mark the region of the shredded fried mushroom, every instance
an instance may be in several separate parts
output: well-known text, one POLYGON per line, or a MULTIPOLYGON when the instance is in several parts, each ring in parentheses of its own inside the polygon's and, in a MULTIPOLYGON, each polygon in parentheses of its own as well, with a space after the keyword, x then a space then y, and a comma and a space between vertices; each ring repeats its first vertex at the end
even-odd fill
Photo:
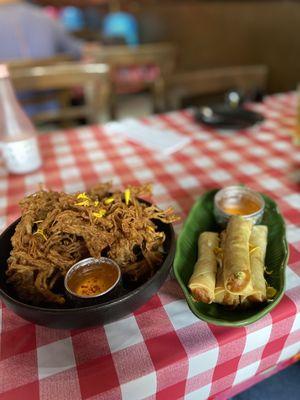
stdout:
POLYGON ((116 261, 121 268, 123 276, 130 281, 136 282, 149 277, 153 274, 162 262, 164 257, 162 245, 165 239, 165 233, 157 230, 154 220, 159 220, 165 223, 171 223, 179 219, 174 215, 172 207, 162 212, 156 205, 149 205, 137 199, 151 194, 151 186, 129 187, 123 192, 119 191, 112 192, 111 183, 98 185, 85 193, 69 194, 52 191, 41 190, 23 199, 20 203, 22 214, 21 219, 12 238, 13 249, 8 262, 7 281, 13 285, 21 298, 34 304, 47 303, 56 303, 63 304, 65 300, 64 293, 56 290, 56 286, 73 264, 84 258, 106 256, 116 261))

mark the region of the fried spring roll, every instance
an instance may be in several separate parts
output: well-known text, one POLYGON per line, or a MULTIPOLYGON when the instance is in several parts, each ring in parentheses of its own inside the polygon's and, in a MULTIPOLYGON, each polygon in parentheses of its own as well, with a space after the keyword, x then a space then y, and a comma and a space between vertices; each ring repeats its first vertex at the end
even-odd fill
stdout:
POLYGON ((253 288, 253 293, 249 296, 249 300, 253 302, 263 302, 266 298, 266 285, 264 277, 264 271, 265 259, 267 243, 267 238, 268 230, 267 226, 261 225, 257 225, 252 228, 252 232, 250 238, 250 243, 252 250, 250 247, 250 254, 251 276, 253 288))
POLYGON ((194 271, 189 281, 188 285, 195 300, 210 304, 214 301, 217 265, 217 259, 215 254, 215 250, 219 245, 219 238, 218 233, 210 232, 204 232, 199 236, 198 243, 198 259, 194 267, 194 271))
POLYGON ((252 226, 252 222, 239 216, 232 216, 229 221, 226 231, 226 240, 224 252, 223 275, 225 289, 232 294, 241 295, 252 290, 251 275, 249 248, 249 242, 252 226))
POLYGON ((223 231, 220 236, 221 237, 220 244, 221 252, 220 257, 217 257, 218 261, 218 266, 216 280, 215 294, 215 298, 214 302, 220 304, 231 306, 235 306, 239 304, 239 296, 233 294, 226 291, 224 286, 223 271, 223 263, 222 261, 224 253, 226 236, 226 231, 223 231))

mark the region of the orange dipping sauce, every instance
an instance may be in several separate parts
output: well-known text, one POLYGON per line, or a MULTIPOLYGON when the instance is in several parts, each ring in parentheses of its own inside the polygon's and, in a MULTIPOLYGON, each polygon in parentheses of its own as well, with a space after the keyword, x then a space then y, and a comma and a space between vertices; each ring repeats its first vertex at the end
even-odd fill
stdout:
POLYGON ((225 200, 221 203, 221 207, 224 212, 231 215, 247 215, 252 214, 260 210, 261 206, 251 199, 245 196, 244 196, 240 198, 239 197, 238 202, 234 201, 230 201, 230 199, 225 200))
POLYGON ((103 263, 99 264, 93 264, 89 265, 89 270, 83 273, 79 271, 72 276, 67 284, 72 292, 80 296, 96 296, 107 291, 109 289, 115 284, 118 279, 118 272, 116 268, 112 265, 107 263, 103 263))

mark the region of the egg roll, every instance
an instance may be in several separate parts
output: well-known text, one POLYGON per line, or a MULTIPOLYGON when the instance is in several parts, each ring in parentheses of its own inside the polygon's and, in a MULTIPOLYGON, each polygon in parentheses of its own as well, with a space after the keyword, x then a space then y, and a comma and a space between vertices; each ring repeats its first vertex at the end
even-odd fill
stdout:
POLYGON ((220 251, 218 257, 217 255, 218 265, 216 278, 215 297, 214 302, 220 304, 231 306, 235 306, 239 304, 239 296, 233 294, 226 291, 224 286, 223 271, 223 261, 225 245, 226 237, 226 231, 222 231, 220 237, 220 251))
POLYGON ((214 299, 217 265, 217 259, 215 254, 215 250, 219 245, 219 237, 218 233, 210 232, 202 232, 198 239, 198 258, 194 267, 194 271, 189 281, 188 286, 193 296, 196 301, 201 301, 208 304, 212 303, 214 299))
POLYGON ((253 293, 249 296, 249 300, 253 302, 262 302, 266 300, 266 285, 264 277, 264 270, 267 241, 268 230, 267 226, 261 225, 257 225, 252 228, 250 239, 250 255, 251 277, 253 289, 253 293))
POLYGON ((225 289, 232 294, 241 295, 252 290, 251 275, 249 248, 249 241, 251 232, 252 224, 251 220, 247 220, 240 216, 232 216, 229 221, 226 231, 226 239, 224 252, 223 275, 225 289))

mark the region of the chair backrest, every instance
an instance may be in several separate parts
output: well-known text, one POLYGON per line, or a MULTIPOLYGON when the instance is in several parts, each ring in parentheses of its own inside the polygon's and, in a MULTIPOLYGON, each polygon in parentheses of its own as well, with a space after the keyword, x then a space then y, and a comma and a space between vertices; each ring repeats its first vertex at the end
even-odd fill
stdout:
POLYGON ((95 53, 95 51, 92 55, 97 62, 101 62, 109 65, 113 69, 117 67, 128 66, 138 66, 150 64, 156 64, 160 68, 162 76, 166 76, 171 73, 174 69, 176 61, 176 48, 174 45, 167 43, 159 43, 155 44, 146 44, 132 47, 124 46, 104 46, 95 53))
MULTIPOLYGON (((100 113, 107 105, 110 92, 109 75, 109 67, 104 64, 69 62, 71 63, 30 67, 19 67, 10 69, 12 82, 17 91, 38 93, 46 93, 49 98, 49 90, 54 96, 59 105, 55 110, 43 111, 31 117, 36 122, 42 122, 61 121, 65 123, 82 117, 87 119, 89 123, 98 122, 100 113), (85 102, 83 106, 72 107, 70 104, 70 94, 74 88, 80 88, 84 89, 85 98, 85 102)), ((35 99, 32 103, 36 103, 35 99)), ((31 102, 27 100, 26 103, 31 102)))
POLYGON ((253 89, 265 90, 267 81, 268 69, 265 65, 253 65, 251 66, 239 66, 199 70, 177 73, 172 76, 167 80, 169 103, 172 103, 172 108, 179 108, 181 102, 184 98, 188 98, 196 96, 224 93, 229 90, 235 88, 246 92, 253 89))
POLYGON ((55 65, 55 64, 67 62, 72 61, 72 57, 70 55, 66 54, 60 54, 52 57, 43 58, 31 59, 19 59, 5 62, 8 66, 10 70, 19 68, 30 67, 40 66, 55 65))

